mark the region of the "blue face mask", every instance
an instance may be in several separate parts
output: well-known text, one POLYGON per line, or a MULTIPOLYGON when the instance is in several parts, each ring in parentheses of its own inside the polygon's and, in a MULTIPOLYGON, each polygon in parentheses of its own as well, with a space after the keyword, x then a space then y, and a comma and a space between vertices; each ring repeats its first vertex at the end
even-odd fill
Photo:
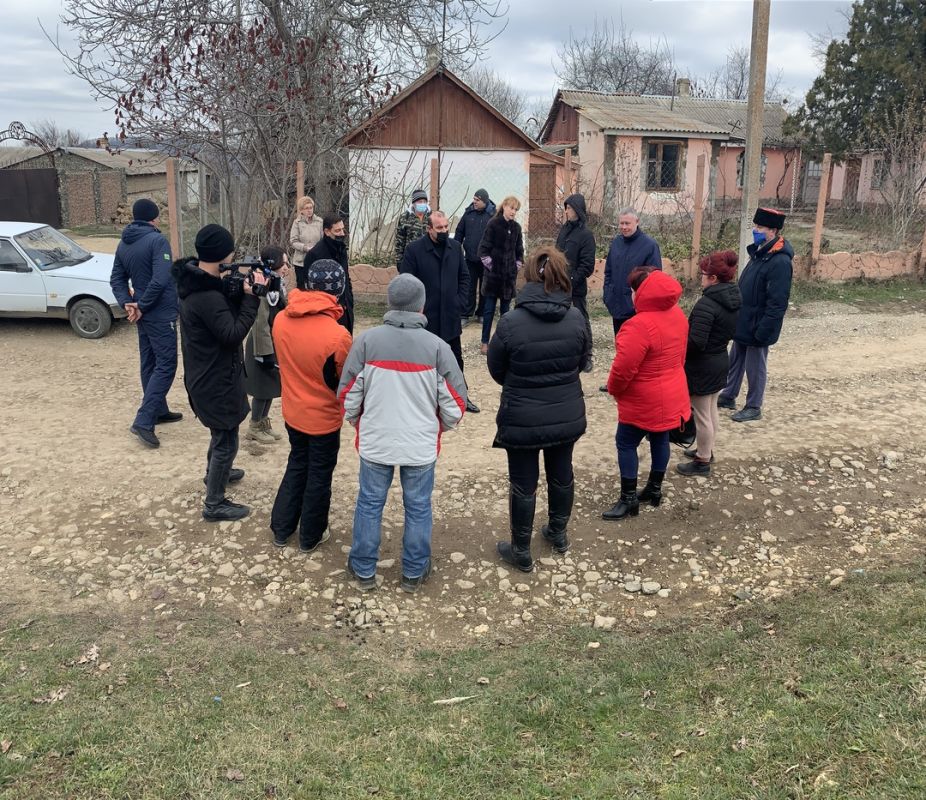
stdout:
POLYGON ((424 203, 416 203, 414 206, 415 211, 419 213, 423 213, 427 212, 428 206, 424 203))
POLYGON ((754 242, 756 246, 760 246, 767 241, 767 236, 765 232, 758 231, 754 230, 752 233, 754 242))

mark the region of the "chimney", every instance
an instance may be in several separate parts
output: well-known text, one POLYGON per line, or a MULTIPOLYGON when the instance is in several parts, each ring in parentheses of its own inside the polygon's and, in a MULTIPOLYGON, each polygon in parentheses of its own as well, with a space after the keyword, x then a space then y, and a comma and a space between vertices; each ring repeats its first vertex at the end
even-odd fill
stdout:
POLYGON ((426 65, 428 70, 432 70, 438 66, 441 60, 440 55, 440 46, 436 43, 432 43, 427 46, 426 53, 426 65))
POLYGON ((689 78, 677 78, 676 83, 676 96, 681 97, 687 97, 691 95, 691 82, 689 78))
POLYGON ((109 140, 107 134, 104 133, 104 135, 96 140, 96 147, 99 149, 109 149, 109 140))

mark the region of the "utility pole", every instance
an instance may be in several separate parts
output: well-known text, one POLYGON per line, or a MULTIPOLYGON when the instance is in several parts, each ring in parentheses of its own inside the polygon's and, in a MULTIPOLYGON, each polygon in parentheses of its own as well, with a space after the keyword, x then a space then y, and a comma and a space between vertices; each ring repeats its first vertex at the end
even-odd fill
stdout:
POLYGON ((758 205, 761 169, 761 156, 763 136, 764 98, 765 91, 770 11, 770 0, 753 0, 753 15, 746 131, 743 192, 741 215, 740 242, 740 263, 742 267, 747 261, 746 246, 752 243, 752 217, 758 205))

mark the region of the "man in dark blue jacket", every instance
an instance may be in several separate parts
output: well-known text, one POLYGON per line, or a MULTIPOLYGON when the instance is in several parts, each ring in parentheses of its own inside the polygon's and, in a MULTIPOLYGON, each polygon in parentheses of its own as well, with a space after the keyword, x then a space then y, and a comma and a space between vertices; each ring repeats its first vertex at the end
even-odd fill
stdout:
MULTIPOLYGON (((462 327, 462 310, 467 300, 470 276, 465 261, 460 243, 449 237, 449 220, 443 211, 433 211, 430 215, 426 234, 409 244, 397 271, 414 275, 424 284, 426 293, 424 313, 427 320, 426 329, 449 344, 462 373, 464 369, 461 343, 462 327)), ((468 397, 465 409, 471 413, 479 413, 480 408, 468 397)))
POLYGON ((458 224, 454 236, 455 240, 463 245, 465 259, 470 276, 469 291, 466 305, 463 311, 464 325, 474 314, 477 320, 482 320, 484 301, 481 291, 484 268, 478 256, 478 248, 488 223, 496 212, 496 206, 489 198, 488 192, 484 189, 479 189, 474 194, 472 203, 467 207, 458 224))
POLYGON ((151 199, 140 199, 133 204, 133 222, 126 226, 116 251, 110 283, 117 301, 127 311, 129 320, 137 325, 139 341, 143 398, 131 430, 146 447, 157 448, 160 443, 155 431, 155 424, 179 421, 183 414, 168 410, 166 398, 177 370, 177 344, 176 323, 179 307, 176 285, 171 275, 172 257, 169 243, 157 227, 159 208, 151 199))
MULTIPOLYGON (((623 323, 635 314, 631 290, 628 284, 628 277, 633 268, 647 266, 662 270, 662 259, 658 243, 639 228, 639 214, 630 207, 620 212, 618 220, 619 233, 612 241, 606 261, 604 273, 603 299, 612 317, 615 338, 623 323)), ((607 392, 607 386, 600 386, 601 392, 607 392)))
POLYGON ((732 421, 743 422, 761 419, 761 408, 767 383, 767 368, 768 348, 778 341, 788 306, 792 280, 793 248, 780 235, 786 216, 775 209, 758 208, 754 216, 753 243, 747 249, 750 259, 738 280, 742 301, 730 354, 730 364, 726 386, 718 398, 718 407, 735 409, 735 400, 740 391, 744 375, 749 383, 745 407, 731 416, 732 421))

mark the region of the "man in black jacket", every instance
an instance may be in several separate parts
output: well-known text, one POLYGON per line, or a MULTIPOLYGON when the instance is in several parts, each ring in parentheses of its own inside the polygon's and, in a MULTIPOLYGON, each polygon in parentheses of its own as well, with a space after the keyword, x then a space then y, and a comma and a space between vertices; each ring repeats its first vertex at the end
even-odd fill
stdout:
POLYGON ((146 447, 157 448, 161 444, 155 433, 155 425, 179 421, 183 415, 169 410, 166 397, 175 377, 177 365, 177 347, 176 324, 179 306, 175 285, 170 275, 171 261, 170 245, 158 228, 159 208, 151 199, 141 198, 133 204, 133 221, 124 229, 115 256, 109 283, 117 300, 127 312, 129 321, 137 325, 139 345, 143 399, 130 429, 146 447))
MULTIPOLYGON (((179 291, 184 380, 192 409, 202 424, 210 429, 211 440, 207 457, 206 490, 203 518, 209 521, 237 520, 246 517, 250 511, 248 506, 232 502, 225 495, 226 484, 244 478, 244 471, 232 468, 238 448, 238 427, 250 411, 245 388, 242 343, 255 321, 259 305, 250 283, 244 281, 242 294, 229 291, 229 283, 221 277, 221 265, 231 262, 235 246, 231 234, 218 224, 204 226, 196 235, 195 245, 199 258, 175 261, 172 272, 179 291)), ((265 284, 263 274, 257 271, 254 277, 254 284, 265 284)))
MULTIPOLYGON (((406 248, 398 272, 412 274, 424 283, 426 294, 424 314, 427 319, 426 329, 448 343, 462 372, 464 368, 461 343, 462 327, 462 310, 467 302, 469 287, 469 272, 464 259, 462 247, 458 241, 449 238, 449 220, 443 211, 434 211, 430 214, 426 235, 412 242, 406 248)), ((479 413, 480 409, 471 399, 467 399, 466 410, 471 413, 479 413)))
POLYGON ((305 254, 303 267, 295 267, 299 278, 299 271, 303 270, 302 277, 303 281, 309 266, 316 261, 327 259, 335 261, 342 266, 345 276, 345 288, 343 294, 337 299, 344 311, 342 317, 337 321, 352 334, 354 325, 354 301, 351 282, 349 273, 345 226, 343 219, 339 215, 330 214, 323 217, 323 236, 315 246, 305 254))
POLYGON ((470 281, 467 302, 463 312, 464 324, 475 314, 475 319, 482 321, 484 301, 481 291, 484 268, 478 256, 478 249, 487 225, 496 212, 496 206, 489 198, 488 192, 484 189, 479 189, 474 194, 472 203, 467 207, 458 224, 454 236, 455 240, 463 245, 464 254, 470 276, 470 281))
MULTIPOLYGON (((587 215, 585 199, 582 194, 574 194, 565 199, 564 206, 566 221, 560 229, 556 243, 557 248, 565 254, 570 268, 570 279, 572 283, 572 305, 578 309, 590 325, 587 303, 587 279, 594 273, 596 250, 595 236, 587 227, 587 215)), ((583 371, 590 372, 594 367, 590 358, 583 371)))

